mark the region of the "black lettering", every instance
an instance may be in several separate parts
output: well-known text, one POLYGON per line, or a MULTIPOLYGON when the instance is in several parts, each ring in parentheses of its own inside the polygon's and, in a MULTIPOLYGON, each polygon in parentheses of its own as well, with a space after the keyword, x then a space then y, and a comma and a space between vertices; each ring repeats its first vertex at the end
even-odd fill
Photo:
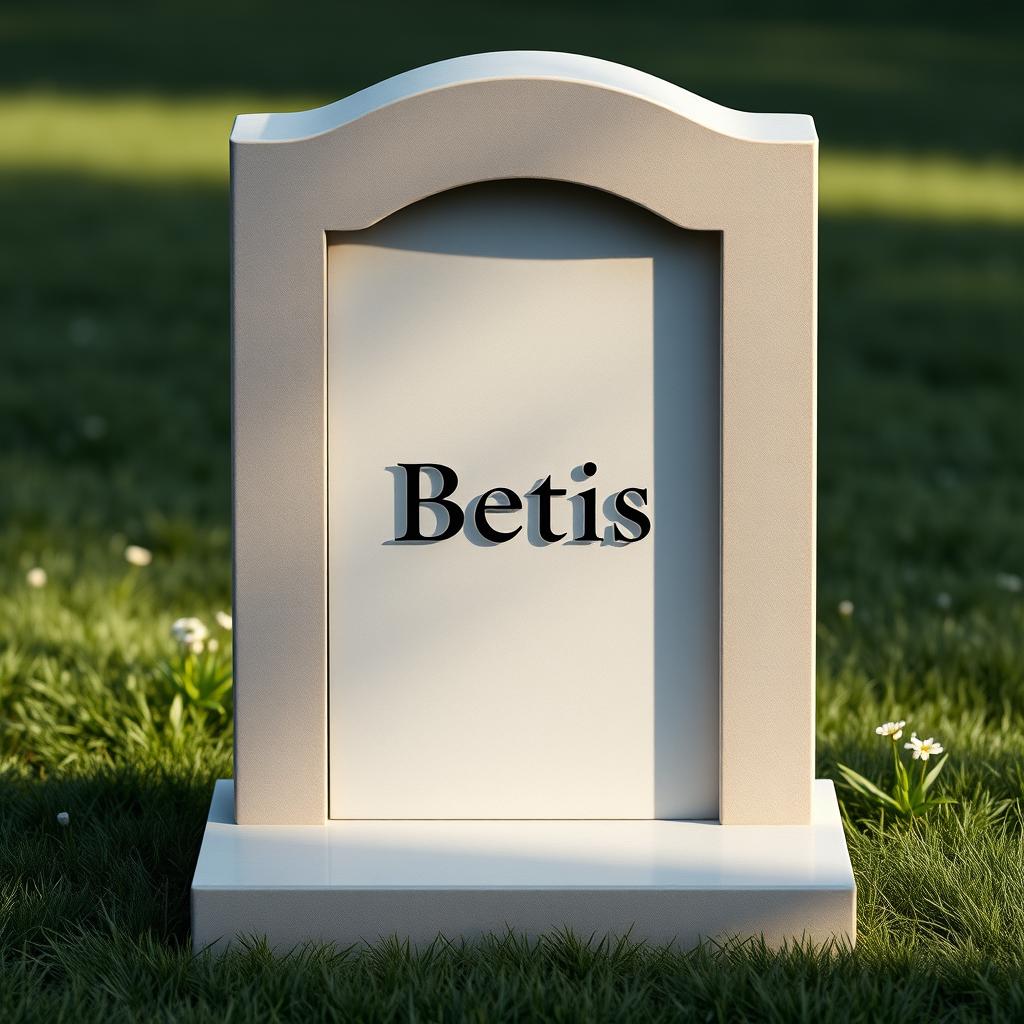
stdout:
POLYGON ((477 531, 487 540, 496 544, 502 543, 512 539, 522 530, 522 525, 518 526, 511 532, 503 532, 498 530, 489 523, 486 517, 488 513, 506 513, 518 511, 523 508, 522 499, 513 491, 504 487, 499 487, 488 490, 480 497, 475 508, 473 518, 477 531), (487 504, 489 497, 500 494, 507 499, 508 504, 487 504))
MULTIPOLYGON (((581 535, 574 537, 575 542, 599 542, 601 538, 596 531, 596 515, 597 511, 596 488, 588 488, 575 496, 582 499, 583 511, 583 531, 581 535)), ((593 477, 597 471, 597 466, 593 461, 587 461, 581 468, 585 477, 593 477)))
POLYGON ((394 538, 399 542, 412 541, 443 541, 456 535, 462 528, 465 514, 457 503, 448 499, 458 486, 458 476, 454 470, 441 464, 397 463, 405 471, 406 531, 402 536, 394 538), (429 504, 443 508, 447 517, 447 524, 442 531, 429 537, 420 533, 419 520, 420 506, 429 504), (419 482, 422 470, 435 470, 441 475, 441 487, 436 495, 421 497, 419 493, 419 482))
POLYGON ((549 474, 545 479, 536 485, 531 491, 527 492, 527 497, 536 497, 538 501, 538 532, 541 539, 547 543, 554 543, 566 537, 566 533, 553 533, 551 526, 551 497, 556 496, 564 496, 568 492, 564 489, 553 488, 551 484, 551 477, 549 474))
POLYGON ((626 495, 630 493, 637 494, 645 506, 647 502, 647 488, 630 487, 621 491, 616 495, 614 505, 616 513, 624 520, 634 524, 637 529, 637 536, 629 536, 621 530, 617 523, 614 528, 614 536, 617 541, 624 543, 633 543, 644 539, 651 532, 651 525, 650 520, 646 514, 626 501, 626 495))

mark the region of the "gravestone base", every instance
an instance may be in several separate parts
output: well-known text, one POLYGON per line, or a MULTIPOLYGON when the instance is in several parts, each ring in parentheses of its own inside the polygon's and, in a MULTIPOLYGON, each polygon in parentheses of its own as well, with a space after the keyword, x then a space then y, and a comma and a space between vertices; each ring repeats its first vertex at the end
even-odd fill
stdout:
POLYGON ((422 945, 441 935, 455 940, 511 931, 532 936, 565 928, 585 937, 630 935, 633 939, 689 947, 701 940, 761 935, 774 947, 789 939, 854 941, 856 889, 832 782, 814 782, 813 821, 809 826, 722 826, 714 822, 639 820, 335 820, 321 826, 236 826, 232 781, 217 782, 192 888, 193 947, 223 949, 236 937, 263 936, 281 953, 310 939, 347 946, 396 935, 422 945))

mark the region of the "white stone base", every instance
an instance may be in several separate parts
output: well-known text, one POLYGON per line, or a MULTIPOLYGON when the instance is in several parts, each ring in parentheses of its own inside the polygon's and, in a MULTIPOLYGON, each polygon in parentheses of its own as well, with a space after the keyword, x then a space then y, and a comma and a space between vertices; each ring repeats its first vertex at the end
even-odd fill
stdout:
POLYGON ((812 826, 723 826, 710 822, 631 820, 494 820, 334 821, 322 826, 239 826, 233 823, 233 782, 218 781, 192 886, 193 948, 224 948, 235 936, 264 936, 282 952, 308 939, 348 945, 396 935, 420 945, 441 934, 454 940, 510 930, 531 935, 567 928, 582 936, 620 936, 688 947, 703 938, 762 935, 774 946, 790 938, 854 940, 856 891, 833 784, 816 781, 812 826))

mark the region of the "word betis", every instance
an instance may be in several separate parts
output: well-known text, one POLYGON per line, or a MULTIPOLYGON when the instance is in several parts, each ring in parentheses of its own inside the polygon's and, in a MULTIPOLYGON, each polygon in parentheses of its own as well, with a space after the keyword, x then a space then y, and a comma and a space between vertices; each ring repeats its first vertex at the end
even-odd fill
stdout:
MULTIPOLYGON (((450 467, 435 463, 397 463, 395 468, 396 512, 404 510, 404 533, 397 524, 395 542, 421 543, 445 541, 464 531, 472 537, 494 545, 513 540, 523 529, 522 522, 509 529, 501 529, 490 519, 509 517, 528 509, 530 540, 535 543, 556 543, 568 537, 568 533, 555 531, 552 526, 552 499, 567 497, 567 489, 553 486, 550 474, 521 496, 509 487, 494 487, 469 501, 464 509, 453 496, 459 484, 458 474, 450 467), (437 529, 431 534, 423 534, 420 527, 420 509, 430 507, 437 515, 437 529), (427 476, 435 493, 420 494, 422 476, 427 476)), ((598 504, 596 487, 585 488, 568 499, 574 506, 572 543, 596 542, 628 544, 643 540, 651 531, 651 519, 641 508, 648 503, 648 488, 631 486, 609 496, 602 505, 606 519, 603 535, 598 533, 598 504)), ((585 479, 596 475, 598 465, 588 461, 579 468, 585 479)))

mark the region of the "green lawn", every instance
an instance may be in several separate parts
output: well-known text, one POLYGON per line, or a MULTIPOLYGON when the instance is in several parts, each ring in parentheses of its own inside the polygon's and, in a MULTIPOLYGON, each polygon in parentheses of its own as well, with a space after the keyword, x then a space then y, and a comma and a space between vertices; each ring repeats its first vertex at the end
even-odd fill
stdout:
POLYGON ((924 21, 875 2, 829 21, 808 2, 694 23, 676 6, 597 3, 413 6, 401 17, 379 5, 288 10, 262 3, 106 5, 7 3, 0 11, 0 992, 0 1021, 466 1019, 830 1021, 1024 1019, 1024 590, 1024 149, 1021 23, 938 5, 924 21), (732 106, 812 112, 822 137, 820 328, 820 450, 818 774, 835 778, 837 761, 871 774, 885 771, 887 752, 872 727, 897 715, 952 751, 941 789, 959 803, 911 826, 879 819, 867 805, 848 799, 849 841, 860 890, 857 951, 703 949, 687 956, 623 944, 609 949, 561 936, 532 946, 511 937, 419 954, 386 945, 364 954, 312 949, 280 961, 258 948, 220 960, 189 953, 188 888, 213 779, 231 774, 231 720, 212 713, 172 716, 173 687, 161 667, 175 653, 168 626, 181 614, 212 618, 230 599, 226 138, 233 112, 321 103, 406 67, 455 53, 521 47, 576 50, 635 64, 732 106), (122 558, 127 542, 153 549, 153 565, 133 570, 122 558), (46 568, 47 586, 33 590, 24 577, 33 565, 46 568))

